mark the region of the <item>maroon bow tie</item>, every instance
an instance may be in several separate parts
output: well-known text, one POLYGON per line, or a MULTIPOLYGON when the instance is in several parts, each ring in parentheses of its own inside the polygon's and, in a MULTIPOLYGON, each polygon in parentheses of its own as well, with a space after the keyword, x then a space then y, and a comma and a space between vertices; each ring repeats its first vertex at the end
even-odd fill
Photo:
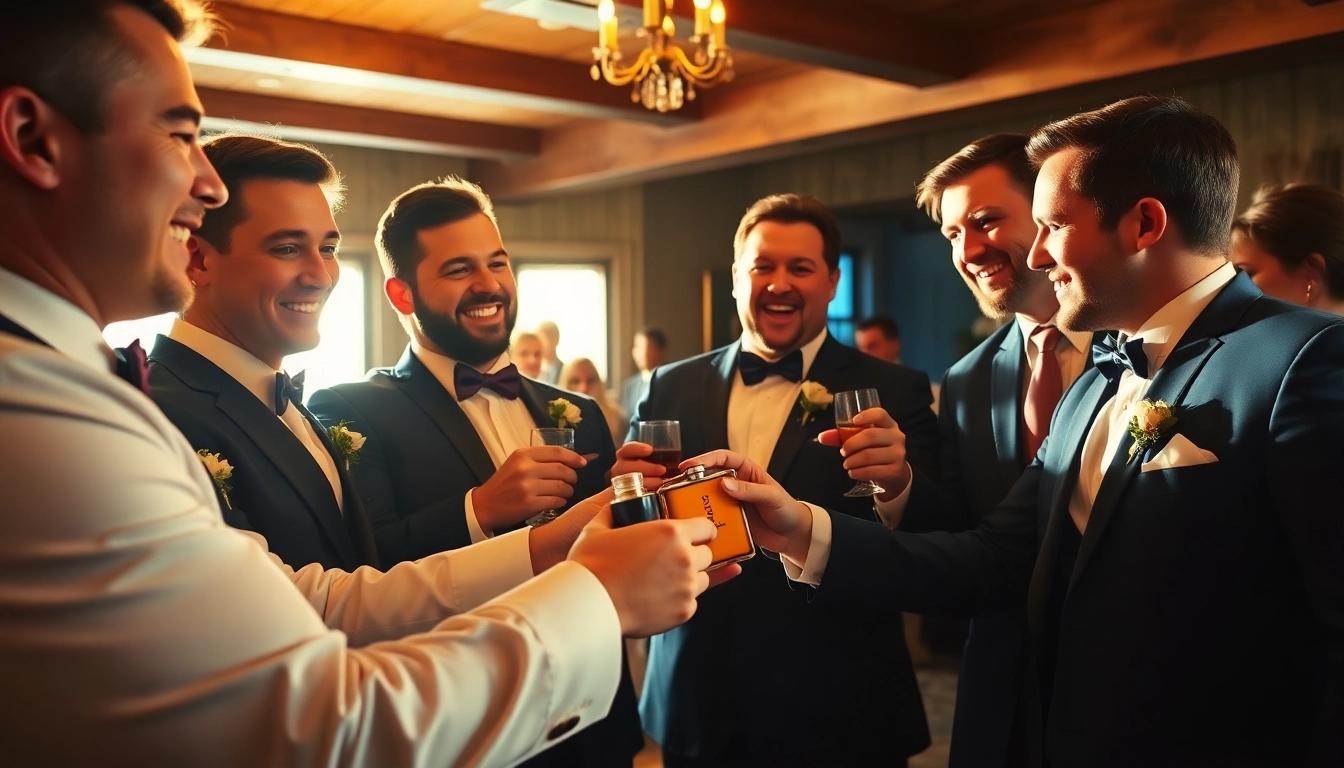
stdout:
POLYGON ((511 364, 493 374, 484 374, 466 364, 458 363, 454 370, 454 382, 458 401, 463 401, 474 395, 482 388, 489 388, 508 400, 517 399, 521 391, 521 377, 515 365, 511 364))
POLYGON ((116 349, 116 375, 139 389, 147 395, 150 395, 149 372, 146 353, 137 339, 126 347, 116 349))

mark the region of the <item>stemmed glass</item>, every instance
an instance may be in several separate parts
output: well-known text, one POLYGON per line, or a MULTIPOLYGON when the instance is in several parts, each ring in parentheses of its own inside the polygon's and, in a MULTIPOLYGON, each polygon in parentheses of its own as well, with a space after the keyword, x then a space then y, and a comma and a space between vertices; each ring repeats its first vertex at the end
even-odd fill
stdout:
MULTIPOLYGON (((543 446, 552 446, 561 447, 572 451, 575 450, 575 430, 571 428, 535 428, 531 430, 530 441, 530 446, 534 447, 543 446)), ((559 516, 561 510, 549 510, 538 513, 526 521, 529 526, 535 527, 549 522, 559 516)))
MULTIPOLYGON (((834 401, 836 424, 842 443, 873 425, 854 425, 853 420, 860 412, 872 408, 880 407, 878 392, 874 389, 864 389, 836 393, 834 401)), ((871 480, 859 480, 856 485, 845 493, 844 497, 868 497, 884 493, 886 490, 871 480)))

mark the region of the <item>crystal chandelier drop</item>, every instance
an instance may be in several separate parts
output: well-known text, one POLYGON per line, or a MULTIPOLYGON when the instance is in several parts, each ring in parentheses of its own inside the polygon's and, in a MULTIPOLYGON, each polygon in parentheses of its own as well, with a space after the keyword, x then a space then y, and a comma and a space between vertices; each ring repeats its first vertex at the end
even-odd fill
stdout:
POLYGON ((673 0, 644 0, 644 24, 636 34, 646 39, 646 45, 632 65, 625 67, 621 65, 622 55, 618 46, 618 29, 614 0, 601 0, 598 10, 600 24, 598 46, 593 49, 594 57, 591 73, 594 80, 604 79, 617 87, 632 84, 631 98, 648 109, 663 112, 680 109, 686 100, 694 100, 696 87, 706 88, 732 79, 731 51, 726 44, 725 13, 722 0, 695 0, 695 34, 688 39, 692 47, 690 55, 675 42, 675 26, 671 17, 673 0))

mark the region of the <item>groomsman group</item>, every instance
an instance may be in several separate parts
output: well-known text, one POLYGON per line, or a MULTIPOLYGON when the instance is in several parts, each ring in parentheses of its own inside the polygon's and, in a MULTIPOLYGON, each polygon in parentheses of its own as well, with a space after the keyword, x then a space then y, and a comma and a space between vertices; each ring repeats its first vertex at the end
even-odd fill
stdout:
MULTIPOLYGON (((738 469, 763 556, 704 577, 706 521, 607 531, 600 513, 610 475, 639 470, 655 488, 666 474, 638 441, 615 447, 595 402, 519 374, 506 351, 518 311, 513 273, 488 197, 459 178, 422 184, 394 199, 377 228, 385 291, 410 340, 398 365, 307 397, 282 359, 318 344, 317 320, 339 277, 338 172, 306 146, 236 134, 195 142, 200 110, 176 45, 184 20, 154 3, 109 2, 86 10, 85 25, 132 51, 141 79, 110 74, 107 125, 80 127, 8 63, 0 63, 0 189, 9 210, 0 244, 0 412, 10 433, 0 465, 17 506, 0 547, 0 670, 32 704, 0 729, 20 763, 86 762, 95 754, 63 737, 57 718, 130 751, 192 763, 334 762, 629 766, 648 729, 669 766, 898 766, 930 741, 901 626, 901 610, 975 615, 960 678, 951 760, 954 766, 1248 766, 1340 764, 1344 752, 1344 522, 1338 513, 1344 462, 1344 322, 1268 299, 1225 261, 1239 172, 1235 146, 1223 126, 1177 99, 1134 98, 1021 135, 986 136, 939 164, 919 183, 919 199, 952 244, 952 265, 1000 330, 946 373, 938 417, 925 374, 861 354, 828 336, 825 313, 839 280, 840 227, 821 202, 794 194, 771 195, 747 209, 733 243, 733 285, 744 336, 727 347, 652 371, 633 419, 678 419, 684 455, 738 469), (121 225, 111 273, 61 227, 82 206, 111 226, 143 197, 171 213, 167 240, 121 225), (134 349, 111 358, 94 338, 101 323, 180 308, 139 379, 134 349), (805 382, 831 392, 875 388, 882 404, 858 417, 869 428, 842 442, 832 408, 804 410, 805 382), (78 452, 59 488, 33 479, 58 450, 108 449, 123 466, 116 488, 79 480, 93 460, 78 452), (530 444, 558 398, 577 406, 575 450, 530 444), (617 638, 654 634, 639 711, 617 638), (140 166, 88 171, 68 148, 141 157, 140 166), (86 196, 86 175, 132 182, 125 201, 86 196), (885 489, 872 499, 844 496, 857 479, 885 489), (192 450, 229 463, 208 480, 192 450), (113 376, 145 384, 162 414, 113 376), (550 510, 564 513, 536 529, 524 522, 550 510), (140 635, 170 626, 151 646, 140 635)), ((9 28, 55 24, 36 9, 9 28)), ((0 32, 0 44, 60 46, 0 32)))

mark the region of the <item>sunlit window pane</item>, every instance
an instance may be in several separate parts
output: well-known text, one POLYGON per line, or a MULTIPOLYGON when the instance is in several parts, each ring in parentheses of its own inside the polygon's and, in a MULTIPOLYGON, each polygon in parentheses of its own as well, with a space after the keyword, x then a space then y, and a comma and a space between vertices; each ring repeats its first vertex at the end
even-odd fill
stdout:
POLYGON ((547 265, 520 267, 517 272, 518 294, 517 329, 533 330, 541 321, 552 320, 559 326, 562 335, 556 354, 563 362, 586 356, 592 360, 604 382, 610 386, 608 375, 607 313, 608 303, 605 269, 599 265, 547 265))

